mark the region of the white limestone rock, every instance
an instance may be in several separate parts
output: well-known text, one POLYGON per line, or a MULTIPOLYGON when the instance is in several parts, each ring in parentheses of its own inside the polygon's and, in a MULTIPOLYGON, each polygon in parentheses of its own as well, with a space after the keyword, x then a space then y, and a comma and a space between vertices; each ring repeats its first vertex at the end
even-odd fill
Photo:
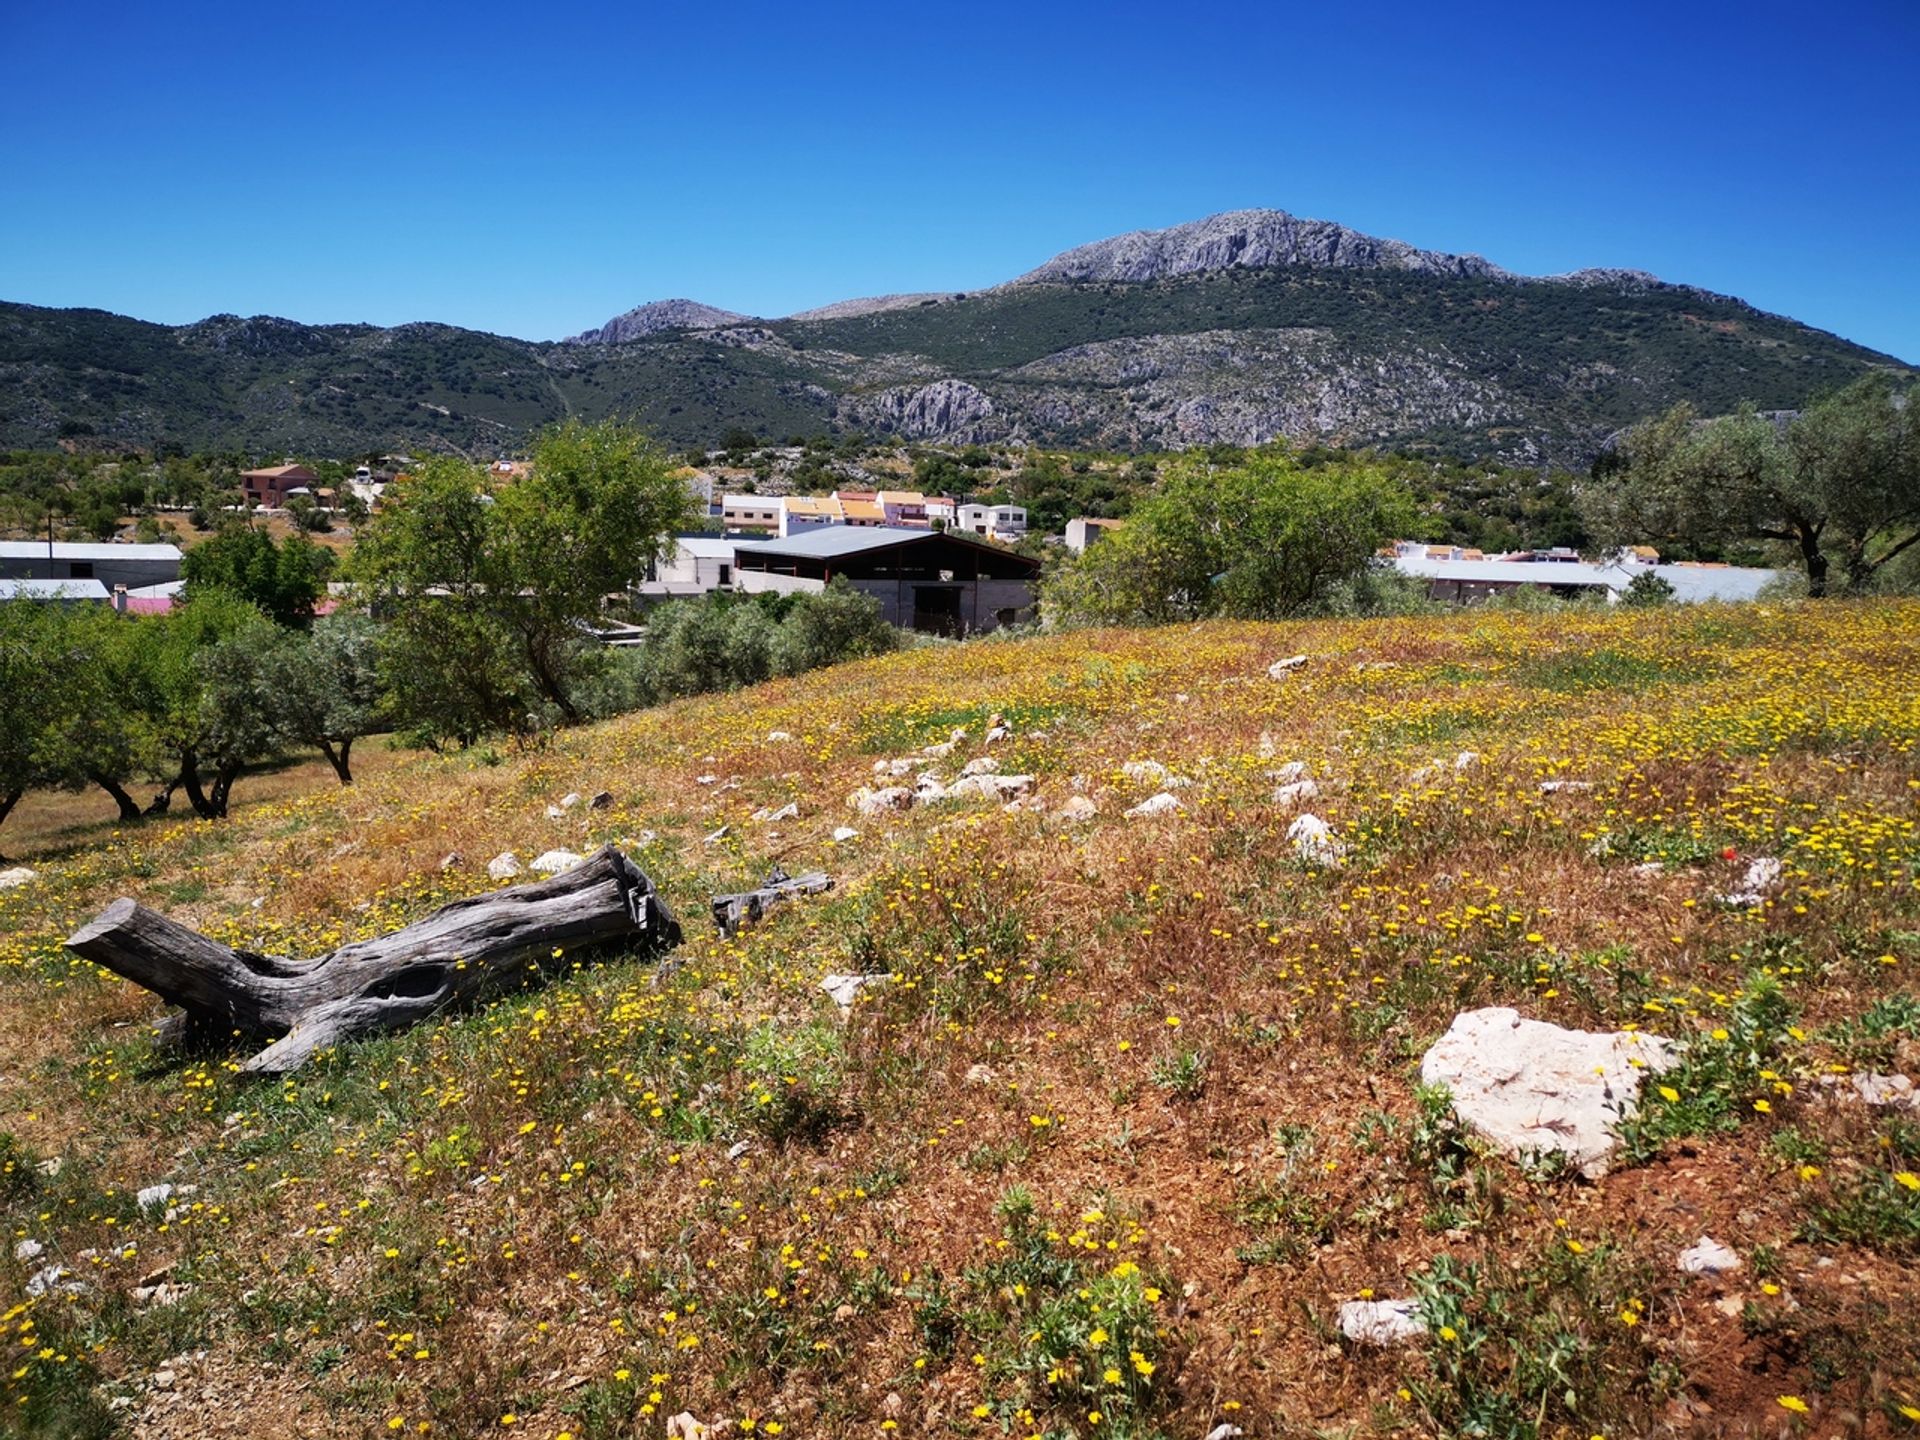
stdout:
POLYGON ((994 773, 975 773, 960 780, 945 791, 944 798, 957 800, 971 798, 1010 800, 1027 796, 1033 789, 1037 778, 1032 775, 1005 775, 994 773))
POLYGON ((1874 1108, 1920 1110, 1920 1088, 1906 1075, 1858 1072, 1848 1075, 1829 1075, 1820 1077, 1819 1084, 1835 1097, 1874 1108))
POLYGON ((1702 1235, 1693 1245, 1681 1251, 1676 1260, 1677 1268, 1685 1274, 1715 1276, 1730 1273, 1742 1269, 1742 1260, 1734 1250, 1709 1236, 1702 1235))
POLYGON ((487 867, 487 872, 490 879, 497 881, 513 879, 522 873, 522 866, 514 852, 503 852, 490 861, 487 867))
POLYGON ((1346 847, 1323 819, 1310 813, 1300 815, 1291 824, 1287 833, 1288 840, 1294 847, 1297 857, 1307 864, 1317 868, 1335 868, 1345 863, 1346 847))
POLYGON ((1737 889, 1716 896, 1720 904, 1733 908, 1756 908, 1764 904, 1770 892, 1779 885, 1785 868, 1779 859, 1771 857, 1757 857, 1750 863, 1737 889))
POLYGON ((878 789, 862 787, 849 796, 849 805, 859 814, 869 816, 908 810, 915 802, 915 796, 913 791, 904 787, 895 786, 878 789))
POLYGON ((1319 787, 1313 779, 1307 778, 1280 785, 1275 790, 1272 797, 1274 804, 1290 807, 1318 797, 1319 787))
POLYGON ((1072 823, 1081 823, 1092 819, 1099 813, 1097 804, 1088 796, 1078 794, 1070 796, 1059 808, 1057 814, 1063 819, 1072 823))
POLYGON ((1664 1071, 1678 1061, 1677 1046, 1663 1037, 1637 1032, 1587 1033, 1523 1018, 1510 1007, 1490 1007, 1459 1013, 1446 1033, 1426 1054, 1420 1067, 1423 1084, 1448 1087, 1457 1117, 1509 1156, 1561 1154, 1569 1166, 1591 1180, 1603 1176, 1619 1144, 1615 1126, 1635 1112, 1644 1074, 1664 1071))
POLYGON ((0 889, 9 889, 25 886, 37 878, 37 872, 25 866, 17 866, 0 870, 0 889))
POLYGON ((1277 680, 1285 678, 1293 672, 1303 668, 1308 662, 1308 656, 1300 654, 1278 660, 1268 667, 1268 674, 1270 678, 1277 680))
POLYGON ((831 837, 833 844, 843 844, 850 843, 860 838, 860 832, 856 829, 846 826, 839 826, 834 829, 831 837))
POLYGON ((1177 797, 1166 791, 1161 791, 1124 812, 1126 818, 1152 818, 1180 811, 1185 809, 1177 797))
POLYGON ((1556 779, 1539 782, 1538 789, 1541 794, 1575 793, 1591 791, 1594 787, 1591 781, 1556 779))
POLYGON ((763 807, 750 817, 757 823, 773 823, 799 817, 799 807, 797 802, 791 802, 777 809, 763 807))
POLYGON ((1293 760, 1268 770, 1265 776, 1279 784, 1287 784, 1296 782, 1308 777, 1309 767, 1305 761, 1293 760))
POLYGON ((45 1251, 45 1247, 40 1241, 29 1238, 20 1240, 14 1247, 13 1255, 16 1262, 25 1263, 38 1259, 45 1251))
POLYGON ((999 773, 1001 763, 993 757, 981 757, 967 762, 962 768, 962 777, 999 773))
POLYGON ((560 808, 564 811, 573 809, 582 803, 583 797, 579 792, 570 792, 559 801, 560 808))
POLYGON ((892 982, 896 976, 886 973, 852 975, 832 974, 822 977, 821 988, 839 1008, 842 1018, 848 1017, 860 996, 870 988, 892 982))
POLYGON ((529 868, 536 873, 551 875, 567 872, 581 864, 585 857, 566 849, 555 849, 543 853, 530 862, 529 868))
POLYGON ((1384 1347, 1413 1341, 1426 1333, 1427 1327, 1419 1314, 1416 1300, 1366 1300, 1346 1302, 1340 1306, 1339 1322, 1342 1335, 1352 1343, 1384 1347))

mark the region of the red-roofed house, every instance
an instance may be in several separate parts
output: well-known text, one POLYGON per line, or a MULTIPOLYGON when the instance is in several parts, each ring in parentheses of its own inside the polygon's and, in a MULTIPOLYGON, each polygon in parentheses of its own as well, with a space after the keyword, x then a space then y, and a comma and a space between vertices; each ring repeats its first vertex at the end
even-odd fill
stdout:
POLYGON ((247 505, 282 509, 289 494, 297 489, 311 490, 319 479, 317 474, 304 465, 294 464, 242 472, 241 479, 247 505))

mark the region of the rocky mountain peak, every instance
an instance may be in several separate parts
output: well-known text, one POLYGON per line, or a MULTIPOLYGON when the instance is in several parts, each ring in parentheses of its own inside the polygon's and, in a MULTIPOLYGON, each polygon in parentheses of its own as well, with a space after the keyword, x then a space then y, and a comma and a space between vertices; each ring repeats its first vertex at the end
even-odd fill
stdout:
POLYGON ((1011 283, 1018 284, 1150 281, 1225 269, 1297 266, 1342 269, 1386 269, 1475 278, 1512 278, 1483 257, 1422 250, 1401 241, 1368 236, 1333 222, 1299 218, 1281 210, 1256 209, 1228 212, 1164 229, 1132 232, 1070 249, 1011 283))
POLYGON ((749 322, 753 317, 727 311, 685 298, 676 298, 645 303, 614 318, 601 326, 568 338, 568 344, 617 344, 673 329, 714 329, 749 322))

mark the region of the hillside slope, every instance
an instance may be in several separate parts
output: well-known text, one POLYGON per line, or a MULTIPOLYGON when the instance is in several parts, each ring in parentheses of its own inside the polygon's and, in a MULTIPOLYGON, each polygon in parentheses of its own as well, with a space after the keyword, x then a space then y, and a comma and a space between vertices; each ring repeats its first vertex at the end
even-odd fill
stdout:
POLYGON ((0 306, 0 446, 44 446, 77 431, 128 443, 348 455, 374 448, 452 448, 482 456, 518 446, 533 429, 569 414, 631 416, 674 444, 710 443, 731 428, 775 438, 852 430, 945 442, 991 441, 1136 449, 1288 439, 1419 447, 1526 463, 1586 464, 1610 432, 1684 398, 1712 413, 1744 401, 1787 409, 1893 359, 1725 296, 1622 269, 1522 278, 1476 256, 1451 256, 1272 211, 1246 211, 1080 246, 1010 283, 975 294, 871 297, 764 322, 682 299, 643 305, 561 345, 526 342, 440 326, 315 326, 226 316, 174 329, 101 313, 0 306))
POLYGON ((0 1399, 25 1426, 160 1437, 387 1433, 657 1436, 672 1411, 766 1435, 1250 1435, 1777 1433, 1804 1406, 1811 1433, 1903 1434, 1920 1397, 1920 1132, 1910 1112, 1853 1101, 1856 1074, 1920 1072, 1920 607, 1888 604, 1176 628, 925 649, 572 732, 535 755, 423 758, 354 789, 257 807, 221 828, 178 822, 116 832, 0 896, 0 1215, 21 1258, 0 1258, 0 1304, 22 1339, 0 1399), (332 1056, 284 1085, 242 1086, 224 1053, 156 1061, 143 1032, 151 997, 66 958, 58 940, 114 893, 131 893, 231 943, 298 955, 388 928, 486 884, 489 857, 611 842, 631 848, 689 925, 671 965, 557 954, 543 988, 332 1056), (1681 1042, 1686 1059, 1649 1086, 1614 1172, 1595 1182, 1493 1153, 1418 1083, 1421 1056, 1461 1009, 1492 1005, 1580 1029, 1640 1028, 1681 1042), (952 778, 974 758, 1035 778, 1031 805, 964 800, 860 816, 846 802, 898 758, 952 778), (726 941, 705 925, 704 900, 778 863, 833 872, 839 887, 726 941), (1383 1351, 1339 1339, 1343 1302, 1420 1296, 1428 1334, 1383 1351), (1287 834, 1304 807, 1328 821, 1345 863, 1303 864, 1287 834), (1686 1276, 1674 1258, 1705 1233, 1738 1253, 1739 1270, 1686 1276), (1717 903, 1759 857, 1783 862, 1753 906, 1717 903), (885 973, 842 1016, 822 977, 885 973), (546 817, 560 794, 607 787, 613 808, 546 817), (1150 820, 1123 812, 1162 789, 1179 807, 1150 820), (1275 797, 1302 772, 1319 793, 1275 797), (994 714, 1013 738, 982 745, 994 714))

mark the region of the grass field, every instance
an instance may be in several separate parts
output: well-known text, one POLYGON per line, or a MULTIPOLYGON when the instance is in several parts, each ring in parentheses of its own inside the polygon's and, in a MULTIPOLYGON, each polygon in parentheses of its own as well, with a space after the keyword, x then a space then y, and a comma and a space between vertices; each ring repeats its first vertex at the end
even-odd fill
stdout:
POLYGON ((243 788, 238 816, 55 837, 37 883, 0 894, 0 1219, 38 1258, 0 1258, 1 1403, 24 1431, 60 1435, 659 1435, 674 1411, 750 1435, 1202 1436, 1227 1423, 1251 1436, 1920 1434, 1920 1111, 1836 1103, 1826 1077, 1920 1071, 1920 604, 1838 604, 1110 631, 916 651, 570 732, 538 754, 398 758, 350 790, 243 788), (384 930, 486 885, 493 854, 624 845, 659 882, 689 933, 670 965, 559 956, 546 986, 334 1053, 284 1083, 242 1084, 233 1054, 155 1056, 152 997, 67 955, 60 938, 123 892, 235 944, 299 956, 384 930), (1622 1163, 1596 1183, 1489 1154, 1418 1081, 1419 1058, 1459 1009, 1492 1004, 1577 1028, 1641 1027, 1683 1042, 1686 1057, 1628 1127, 1622 1163), (1044 810, 968 802, 858 818, 845 803, 881 760, 969 731, 942 767, 952 777, 996 713, 1013 722, 1001 769, 1034 774, 1044 810), (726 941, 705 924, 705 897, 755 881, 773 862, 834 873, 838 888, 726 941), (1269 771, 1305 762, 1347 862, 1322 871, 1297 860, 1269 771), (1419 1298, 1427 1336, 1389 1351, 1346 1345, 1334 1321, 1342 1301, 1419 1298), (1121 768, 1151 758, 1189 780, 1171 817, 1124 819, 1154 788, 1121 768), (1681 1275, 1674 1256, 1704 1233, 1735 1247, 1744 1268, 1717 1279, 1681 1275), (1716 904, 1756 855, 1782 859, 1782 883, 1758 909, 1716 904), (845 972, 889 972, 844 1021, 818 982, 845 972), (547 818, 561 794, 606 788, 614 807, 547 818), (29 1299, 28 1277, 59 1262, 80 1288, 29 1299), (1101 812, 1079 825, 1051 813, 1078 788, 1101 812), (162 1182, 199 1188, 143 1210, 135 1192, 162 1182), (1299 652, 1309 663, 1277 682, 1267 665, 1299 652), (795 800, 798 821, 751 820, 795 800))

